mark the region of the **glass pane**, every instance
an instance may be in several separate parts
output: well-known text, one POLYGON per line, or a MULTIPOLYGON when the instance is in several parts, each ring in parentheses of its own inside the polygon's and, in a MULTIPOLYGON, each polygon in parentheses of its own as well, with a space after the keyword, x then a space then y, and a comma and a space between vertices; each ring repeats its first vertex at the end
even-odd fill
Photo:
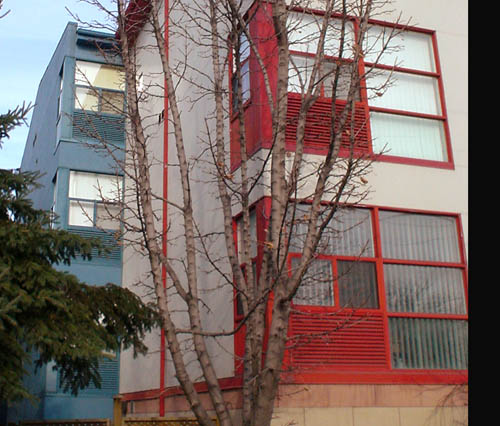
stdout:
POLYGON ((120 68, 104 64, 81 61, 76 61, 75 74, 75 83, 82 85, 116 90, 123 91, 125 86, 124 73, 120 68))
POLYGON ((289 31, 288 38, 290 46, 290 50, 294 50, 316 54, 317 50, 318 39, 321 27, 321 21, 311 14, 289 13, 287 25, 289 31))
POLYGON ((441 110, 438 87, 438 81, 436 78, 412 74, 402 73, 392 73, 391 75, 385 71, 377 70, 368 74, 367 84, 368 88, 369 105, 372 106, 412 112, 436 115, 441 115, 441 110), (377 96, 382 88, 387 88, 381 96, 377 96))
POLYGON ((69 189, 69 197, 75 198, 92 199, 96 199, 96 190, 94 189, 95 183, 95 174, 91 173, 88 173, 72 171, 70 172, 69 189))
POLYGON ((101 93, 102 98, 101 101, 101 112, 113 114, 119 114, 123 113, 124 105, 124 94, 120 92, 114 92, 103 90, 101 93))
MULTIPOLYGON (((250 91, 250 82, 249 61, 246 61, 241 68, 241 74, 242 96, 242 103, 244 103, 250 99, 251 92, 250 91)), ((231 84, 232 92, 232 107, 235 112, 238 108, 238 91, 239 81, 237 77, 236 70, 232 76, 231 84)))
MULTIPOLYGON (((328 225, 324 230, 317 248, 318 253, 333 255, 336 254, 350 256, 356 256, 373 257, 373 245, 371 215, 368 209, 343 208, 338 210, 328 225)), ((309 213, 309 205, 297 205, 297 210, 295 214, 295 222, 290 235, 290 251, 295 252, 301 252, 307 234, 309 213)), ((326 215, 329 211, 325 208, 321 215, 326 215)), ((289 212, 289 220, 291 220, 291 212, 289 212)))
POLYGON ((240 50, 239 48, 240 56, 240 62, 244 62, 250 55, 251 51, 250 43, 245 33, 241 33, 240 38, 240 50))
MULTIPOLYGON (((288 36, 290 46, 290 50, 292 50, 316 54, 321 30, 323 23, 323 17, 319 15, 297 13, 291 12, 288 16, 287 26, 289 31, 288 36)), ((342 24, 341 20, 329 18, 327 30, 324 43, 324 53, 329 56, 340 57, 340 45, 339 41, 341 38, 342 24)), ((345 22, 345 28, 344 43, 342 57, 351 57, 354 38, 353 26, 351 22, 345 22)))
POLYGON ((241 71, 242 97, 242 101, 245 102, 250 98, 250 78, 249 61, 246 61, 242 66, 241 71))
POLYGON ((344 58, 353 56, 353 51, 352 47, 354 44, 354 28, 351 21, 345 21, 343 30, 342 27, 342 21, 338 19, 329 19, 327 31, 326 33, 324 51, 325 55, 344 58), (340 42, 342 35, 342 31, 344 32, 344 43, 342 53, 340 50, 341 47, 340 42))
POLYGON ((463 277, 461 269, 436 267, 387 264, 383 266, 386 291, 387 309, 392 312, 434 313, 447 314, 466 314, 466 310, 463 277))
POLYGON ((366 62, 377 63, 405 68, 431 72, 435 72, 435 66, 432 39, 432 35, 421 33, 408 31, 400 32, 391 27, 371 26, 368 31, 366 36, 364 49, 366 62))
POLYGON ((120 216, 121 212, 120 205, 112 204, 96 203, 96 227, 103 229, 112 230, 120 230, 120 216))
MULTIPOLYGON (((333 285, 332 266, 330 260, 314 259, 310 264, 293 299, 293 303, 300 305, 329 306, 334 306, 333 295, 333 285)), ((293 257, 291 260, 292 270, 298 266, 300 262, 300 258, 293 257)))
POLYGON ((344 307, 361 308, 379 308, 375 263, 361 262, 337 261, 338 273, 338 282, 340 306, 344 307))
MULTIPOLYGON (((314 58, 308 57, 303 57, 295 55, 290 57, 288 80, 288 92, 302 93, 307 90, 309 82, 314 65, 314 58)), ((322 84, 324 91, 324 96, 328 97, 332 97, 332 87, 335 75, 336 64, 325 60, 321 65, 321 70, 316 79, 317 87, 322 84)), ((347 99, 352 72, 352 67, 347 64, 342 64, 340 70, 336 94, 338 99, 347 99)), ((356 93, 356 100, 359 100, 359 93, 356 93)))
MULTIPOLYGON (((336 93, 337 99, 347 99, 352 75, 352 66, 347 64, 342 64, 340 68, 339 76, 337 84, 337 88, 336 93)), ((323 75, 326 76, 323 81, 324 96, 328 97, 332 97, 333 91, 333 84, 335 76, 335 72, 337 65, 332 62, 325 62, 323 65, 323 75)), ((356 95, 355 99, 359 101, 359 91, 356 95)))
MULTIPOLYGON (((237 291, 236 296, 236 314, 239 315, 244 315, 244 308, 243 301, 242 299, 246 297, 244 291, 237 291)), ((254 285, 256 285, 257 279, 257 272, 256 263, 252 261, 252 274, 253 272, 254 285)), ((248 281, 248 275, 246 272, 246 265, 245 265, 241 267, 246 280, 248 281)))
POLYGON ((70 171, 69 197, 91 200, 100 200, 121 201, 121 196, 122 178, 118 176, 82 172, 70 171))
POLYGON ((427 369, 467 369, 468 326, 467 321, 457 320, 403 318, 389 318, 389 323, 391 343, 392 363, 392 368, 427 369))
POLYGON ((379 211, 382 252, 384 258, 445 262, 460 262, 460 257, 456 219, 450 216, 444 216, 386 211, 379 211))
POLYGON ((334 254, 350 256, 372 257, 374 254, 373 245, 371 215, 369 209, 343 208, 338 211, 326 229, 322 239, 324 244, 324 254, 334 254))
POLYGON ((388 155, 428 160, 441 161, 447 161, 447 155, 443 122, 439 120, 428 119, 372 112, 370 115, 373 149, 375 153, 381 153, 388 155))
POLYGON ((308 87, 309 81, 314 64, 314 58, 313 58, 294 55, 290 57, 288 76, 288 92, 302 93, 306 91, 308 87))
POLYGON ((94 203, 74 200, 70 200, 69 207, 68 221, 68 225, 80 226, 93 227, 94 207, 94 203))
POLYGON ((86 88, 78 87, 75 90, 75 108, 90 111, 98 112, 99 106, 99 98, 98 93, 94 90, 86 88))

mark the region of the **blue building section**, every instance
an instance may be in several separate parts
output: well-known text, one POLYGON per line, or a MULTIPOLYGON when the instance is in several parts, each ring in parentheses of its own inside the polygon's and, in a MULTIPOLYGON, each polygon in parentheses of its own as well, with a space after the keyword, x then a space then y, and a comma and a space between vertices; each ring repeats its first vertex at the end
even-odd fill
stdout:
MULTIPOLYGON (((121 284, 121 249, 115 238, 121 226, 116 217, 120 212, 119 203, 123 185, 117 163, 124 158, 124 91, 120 58, 114 48, 114 35, 79 29, 76 23, 68 23, 39 85, 29 133, 21 166, 22 171, 38 171, 42 174, 39 180, 40 186, 31 196, 36 208, 53 211, 58 217, 53 226, 91 237, 99 236, 110 251, 104 255, 94 256, 91 261, 76 260, 69 266, 59 266, 88 284, 101 285, 111 282, 121 284)), ((6 421, 112 417, 112 397, 118 393, 119 354, 108 354, 100 366, 102 385, 100 389, 91 387, 81 391, 77 397, 63 391, 53 365, 46 365, 26 378, 25 383, 40 402, 33 404, 27 401, 7 408, 6 421)))

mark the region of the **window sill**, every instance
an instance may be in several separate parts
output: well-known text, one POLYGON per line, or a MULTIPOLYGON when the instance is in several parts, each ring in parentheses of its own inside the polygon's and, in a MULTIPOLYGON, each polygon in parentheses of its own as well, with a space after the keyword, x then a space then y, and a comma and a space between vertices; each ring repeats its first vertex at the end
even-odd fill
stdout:
POLYGON ((381 155, 377 156, 374 153, 376 162, 385 163, 389 163, 415 166, 433 168, 443 169, 450 170, 455 170, 454 162, 450 161, 440 161, 420 159, 416 158, 404 157, 393 156, 387 155, 381 155))
POLYGON ((290 373, 284 373, 285 380, 297 383, 338 384, 412 384, 417 385, 430 384, 464 384, 468 383, 468 374, 467 370, 396 370, 374 371, 367 371, 361 372, 353 368, 351 372, 346 369, 342 371, 334 371, 325 369, 318 366, 308 372, 302 371, 290 373))

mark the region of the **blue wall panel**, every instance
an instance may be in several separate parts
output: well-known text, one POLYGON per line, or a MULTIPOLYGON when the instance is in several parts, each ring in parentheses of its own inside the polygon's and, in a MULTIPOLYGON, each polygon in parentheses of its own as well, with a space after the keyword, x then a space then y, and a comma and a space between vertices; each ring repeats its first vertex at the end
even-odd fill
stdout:
MULTIPOLYGON (((104 62, 100 52, 91 44, 105 34, 78 29, 76 23, 68 23, 39 85, 27 141, 21 167, 22 171, 41 171, 40 187, 30 195, 36 208, 50 210, 56 198, 55 212, 59 217, 58 228, 67 229, 69 170, 111 174, 116 172, 115 165, 109 154, 102 150, 96 150, 73 136, 74 82, 75 61, 79 59, 89 61, 104 62)), ((119 355, 113 360, 102 363, 103 389, 88 388, 75 397, 63 392, 58 385, 57 374, 50 365, 42 367, 38 372, 27 377, 25 383, 34 394, 39 397, 39 402, 35 404, 25 401, 7 409, 6 419, 11 422, 30 419, 56 419, 112 417, 112 396, 118 393, 118 371, 119 355)), ((90 261, 74 261, 71 266, 59 265, 58 269, 74 274, 82 281, 94 285, 102 285, 110 282, 121 285, 121 257, 119 251, 109 258, 95 257, 90 261)), ((116 158, 123 159, 123 151, 114 151, 116 158)), ((119 57, 114 57, 114 64, 119 64, 119 57)), ((93 231, 90 227, 83 232, 93 231)), ((116 136, 116 129, 110 133, 116 136)))

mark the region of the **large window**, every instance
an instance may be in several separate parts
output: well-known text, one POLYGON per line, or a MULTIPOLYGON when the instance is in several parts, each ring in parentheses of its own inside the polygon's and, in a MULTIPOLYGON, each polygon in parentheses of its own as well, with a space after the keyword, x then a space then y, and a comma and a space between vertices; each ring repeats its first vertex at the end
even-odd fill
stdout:
POLYGON ((121 209, 120 205, 122 189, 122 177, 118 176, 74 171, 70 171, 69 198, 68 226, 90 227, 94 227, 107 230, 116 230, 120 229, 120 215, 121 209))
MULTIPOLYGON (((460 245, 459 228, 456 216, 396 211, 375 208, 344 209, 332 220, 323 236, 317 257, 311 262, 293 302, 296 310, 317 313, 319 307, 331 316, 337 312, 343 315, 350 310, 358 315, 357 320, 361 326, 366 318, 380 316, 380 325, 385 324, 385 333, 376 335, 376 330, 363 329, 363 340, 379 338, 384 340, 390 354, 387 364, 394 370, 436 369, 445 370, 465 370, 467 366, 467 320, 465 262, 460 245)), ((290 270, 298 265, 306 224, 300 221, 306 208, 300 207, 293 227, 291 246, 296 252, 290 254, 290 270)), ((314 322, 319 321, 315 314, 300 324, 310 322, 309 333, 314 334, 314 322)), ((332 339, 339 345, 344 337, 340 334, 332 339)), ((323 344, 318 340, 317 347, 323 344)))
MULTIPOLYGON (((405 31, 393 37, 386 52, 379 57, 369 54, 365 57, 367 77, 368 101, 370 111, 373 150, 391 156, 446 162, 450 160, 447 152, 445 111, 441 94, 441 77, 436 57, 433 34, 429 32, 405 31)), ((367 51, 381 51, 381 46, 394 29, 380 26, 372 26, 368 32, 366 47, 367 51)))
MULTIPOLYGON (((365 209, 343 209, 330 223, 319 244, 318 255, 309 265, 301 286, 294 299, 295 305, 309 305, 332 306, 356 308, 378 308, 376 276, 375 264, 372 260, 374 256, 374 243, 370 211, 365 209)), ((307 216, 307 208, 300 205, 297 210, 295 224, 292 228, 290 246, 298 254, 292 254, 290 265, 292 269, 298 265, 300 261, 299 253, 302 249, 308 226, 307 220, 301 219, 307 216)))
MULTIPOLYGON (((362 78, 359 90, 355 93, 358 109, 367 110, 367 120, 370 124, 371 150, 382 160, 446 167, 452 161, 448 138, 447 121, 440 67, 437 58, 436 43, 433 31, 416 29, 403 31, 391 26, 372 25, 366 34, 363 55, 358 71, 362 78)), ((332 84, 338 68, 338 84, 335 95, 336 101, 345 101, 351 81, 353 62, 352 46, 360 26, 356 20, 347 20, 344 24, 338 19, 331 18, 325 37, 324 57, 313 85, 320 97, 317 102, 322 103, 333 95, 332 84), (339 42, 342 36, 346 40, 342 47, 339 42)), ((290 12, 288 20, 290 51, 288 91, 293 94, 303 93, 309 86, 322 23, 322 16, 306 13, 290 12)))
POLYGON ((122 114, 124 107, 124 75, 123 70, 115 66, 91 62, 81 61, 76 61, 75 72, 75 109, 111 114, 122 114))
POLYGON ((463 369, 467 368, 467 330, 464 274, 461 263, 457 222, 454 217, 386 211, 379 211, 380 236, 384 261, 383 271, 389 323, 392 364, 394 368, 463 369))

